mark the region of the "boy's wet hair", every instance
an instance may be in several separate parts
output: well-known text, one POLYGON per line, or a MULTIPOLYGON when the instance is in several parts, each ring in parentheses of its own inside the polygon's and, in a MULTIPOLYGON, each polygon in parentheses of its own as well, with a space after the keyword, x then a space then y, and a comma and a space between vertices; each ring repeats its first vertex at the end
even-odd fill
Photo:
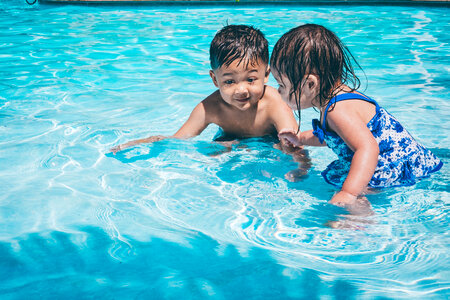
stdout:
POLYGON ((259 60, 267 66, 269 61, 268 46, 268 42, 261 31, 251 26, 243 25, 227 25, 218 32, 213 39, 210 46, 210 60, 211 68, 214 70, 223 66, 223 65, 228 66, 235 61, 238 60, 238 64, 244 63, 247 67, 249 63, 253 66, 257 64, 259 60))
POLYGON ((360 80, 356 75, 352 66, 351 60, 361 69, 359 65, 354 58, 348 49, 333 32, 320 25, 312 24, 305 24, 292 29, 281 37, 274 47, 270 61, 271 70, 287 77, 293 88, 290 92, 291 96, 294 95, 297 105, 298 111, 300 111, 300 105, 299 101, 302 88, 302 80, 305 75, 312 74, 318 76, 319 80, 319 87, 318 103, 321 108, 339 91, 339 85, 346 84, 353 90, 360 88, 360 80))

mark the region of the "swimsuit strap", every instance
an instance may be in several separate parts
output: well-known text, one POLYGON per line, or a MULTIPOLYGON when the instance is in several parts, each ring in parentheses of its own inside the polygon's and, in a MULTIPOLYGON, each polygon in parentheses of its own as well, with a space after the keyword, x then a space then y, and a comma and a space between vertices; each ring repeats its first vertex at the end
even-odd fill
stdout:
POLYGON ((328 104, 324 113, 323 122, 322 128, 325 130, 327 113, 331 105, 332 105, 338 102, 351 99, 356 99, 366 101, 372 103, 376 106, 376 110, 378 113, 379 109, 379 106, 377 102, 369 97, 361 93, 362 94, 352 93, 347 93, 343 94, 337 95, 330 100, 328 104))

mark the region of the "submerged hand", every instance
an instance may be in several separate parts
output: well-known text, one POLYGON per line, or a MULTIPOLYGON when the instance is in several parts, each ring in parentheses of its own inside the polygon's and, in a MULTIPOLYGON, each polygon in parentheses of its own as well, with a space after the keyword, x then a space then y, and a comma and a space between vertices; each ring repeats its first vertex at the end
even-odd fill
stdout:
POLYGON ((116 153, 132 146, 144 143, 150 143, 160 141, 167 138, 166 136, 159 135, 155 136, 151 136, 147 138, 136 140, 131 141, 114 147, 109 150, 114 154, 116 154, 116 153))
POLYGON ((126 149, 134 145, 138 144, 138 142, 136 141, 131 141, 126 143, 118 145, 110 149, 111 152, 115 155, 116 153, 126 149))
POLYGON ((300 137, 292 130, 282 130, 278 133, 278 137, 282 143, 285 143, 294 147, 302 147, 303 145, 301 142, 300 137))
POLYGON ((111 152, 115 155, 116 153, 121 151, 129 147, 127 144, 129 143, 125 143, 125 144, 118 145, 110 149, 111 152))
POLYGON ((334 195, 330 201, 330 203, 335 205, 338 206, 343 207, 356 201, 357 197, 357 196, 354 195, 344 191, 340 191, 334 195))
POLYGON ((365 196, 358 196, 358 197, 354 195, 344 191, 340 191, 331 198, 330 203, 343 208, 347 209, 352 215, 365 216, 372 215, 373 213, 370 203, 365 196))

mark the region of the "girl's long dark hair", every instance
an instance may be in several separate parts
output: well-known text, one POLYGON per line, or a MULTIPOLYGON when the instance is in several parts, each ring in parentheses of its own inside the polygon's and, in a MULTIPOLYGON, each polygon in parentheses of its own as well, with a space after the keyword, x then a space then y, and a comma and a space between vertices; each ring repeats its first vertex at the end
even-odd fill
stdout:
POLYGON ((348 49, 333 32, 320 25, 314 24, 305 24, 292 29, 283 35, 275 45, 271 55, 270 64, 272 70, 281 75, 285 75, 292 85, 290 96, 294 96, 297 105, 298 115, 301 122, 300 105, 300 99, 302 88, 303 77, 310 74, 315 75, 319 78, 319 90, 318 99, 313 100, 321 107, 327 105, 329 100, 339 92, 339 87, 346 83, 353 90, 360 88, 360 80, 356 75, 352 66, 352 60, 360 70, 361 68, 348 49))

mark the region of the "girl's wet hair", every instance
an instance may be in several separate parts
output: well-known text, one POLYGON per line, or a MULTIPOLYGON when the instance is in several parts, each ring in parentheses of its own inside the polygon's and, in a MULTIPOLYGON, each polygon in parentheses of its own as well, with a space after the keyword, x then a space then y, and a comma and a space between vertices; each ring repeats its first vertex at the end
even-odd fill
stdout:
POLYGON ((353 90, 360 88, 360 80, 356 75, 351 63, 352 60, 361 69, 359 65, 354 58, 348 49, 333 32, 320 25, 312 24, 305 24, 292 29, 281 37, 274 47, 270 61, 271 68, 275 72, 286 77, 290 81, 292 88, 289 95, 294 96, 296 101, 299 115, 300 117, 300 98, 303 78, 308 74, 316 75, 319 79, 319 91, 318 98, 316 103, 321 107, 325 106, 331 98, 335 96, 338 91, 340 86, 344 84, 348 85, 353 90))
POLYGON ((228 66, 237 59, 239 64, 244 63, 247 67, 249 63, 254 66, 259 60, 268 66, 269 59, 268 48, 268 42, 261 31, 251 26, 243 25, 227 25, 216 34, 210 45, 210 60, 211 68, 214 70, 224 65, 228 66))

